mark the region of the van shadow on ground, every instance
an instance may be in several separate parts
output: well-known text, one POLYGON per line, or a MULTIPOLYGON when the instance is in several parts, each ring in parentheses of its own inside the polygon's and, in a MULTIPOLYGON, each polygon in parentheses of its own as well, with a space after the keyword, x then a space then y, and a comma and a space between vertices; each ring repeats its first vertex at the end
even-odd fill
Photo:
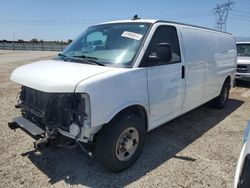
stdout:
MULTIPOLYGON (((74 185, 83 185, 93 187, 123 187, 139 179, 147 173, 153 170, 173 157, 176 158, 176 154, 200 137, 207 131, 215 126, 242 105, 243 101, 232 99, 230 99, 226 108, 222 110, 216 110, 211 108, 207 105, 204 105, 148 133, 143 152, 135 164, 129 169, 117 174, 111 174, 104 170, 94 159, 89 157, 78 149, 71 150, 46 148, 39 154, 35 151, 30 151, 22 155, 27 156, 38 168, 50 178, 50 183, 53 184, 63 179, 67 184, 74 185)), ((195 161, 195 158, 181 157, 177 157, 181 160, 195 161)))

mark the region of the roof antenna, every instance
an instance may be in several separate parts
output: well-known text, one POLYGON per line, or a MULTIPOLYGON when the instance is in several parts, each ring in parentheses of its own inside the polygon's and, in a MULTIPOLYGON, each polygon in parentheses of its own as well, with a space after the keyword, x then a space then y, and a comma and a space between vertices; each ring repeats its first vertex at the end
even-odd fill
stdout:
POLYGON ((137 14, 133 16, 135 17, 132 18, 132 20, 136 20, 140 19, 137 14))

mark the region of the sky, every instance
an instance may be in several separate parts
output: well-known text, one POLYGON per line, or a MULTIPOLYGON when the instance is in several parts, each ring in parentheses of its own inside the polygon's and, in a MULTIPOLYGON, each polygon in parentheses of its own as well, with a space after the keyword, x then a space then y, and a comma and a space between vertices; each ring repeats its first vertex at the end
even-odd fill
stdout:
MULTIPOLYGON (((148 1, 144 0, 128 0, 124 1, 112 0, 99 1, 95 0, 88 1, 84 0, 0 0, 0 40, 6 39, 11 40, 16 39, 29 40, 36 38, 39 40, 66 40, 75 38, 89 26, 99 23, 121 19, 131 19, 135 14, 144 19, 157 19, 174 21, 212 28, 215 26, 216 16, 211 12, 216 5, 226 2, 227 0, 167 0, 148 1)), ((229 14, 227 22, 227 31, 237 37, 250 37, 250 0, 232 0, 235 4, 229 14)))

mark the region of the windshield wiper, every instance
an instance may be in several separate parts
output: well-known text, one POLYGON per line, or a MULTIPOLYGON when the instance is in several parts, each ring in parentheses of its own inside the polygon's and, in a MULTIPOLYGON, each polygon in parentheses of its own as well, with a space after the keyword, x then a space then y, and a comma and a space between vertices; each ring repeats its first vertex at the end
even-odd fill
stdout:
POLYGON ((105 65, 97 61, 99 59, 95 57, 93 57, 82 55, 76 55, 71 57, 78 58, 85 60, 89 63, 98 65, 102 66, 106 66, 105 65))
POLYGON ((81 55, 75 55, 72 57, 83 58, 92 59, 97 60, 99 58, 89 56, 81 55))
POLYGON ((62 53, 59 53, 58 56, 63 57, 68 57, 62 53))

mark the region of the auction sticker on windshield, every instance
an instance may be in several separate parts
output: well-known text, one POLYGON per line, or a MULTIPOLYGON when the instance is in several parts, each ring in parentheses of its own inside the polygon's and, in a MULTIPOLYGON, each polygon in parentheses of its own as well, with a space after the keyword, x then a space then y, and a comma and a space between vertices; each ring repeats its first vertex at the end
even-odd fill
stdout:
POLYGON ((126 31, 125 30, 121 36, 124 37, 130 38, 135 40, 139 40, 144 36, 142 35, 137 33, 126 31))

